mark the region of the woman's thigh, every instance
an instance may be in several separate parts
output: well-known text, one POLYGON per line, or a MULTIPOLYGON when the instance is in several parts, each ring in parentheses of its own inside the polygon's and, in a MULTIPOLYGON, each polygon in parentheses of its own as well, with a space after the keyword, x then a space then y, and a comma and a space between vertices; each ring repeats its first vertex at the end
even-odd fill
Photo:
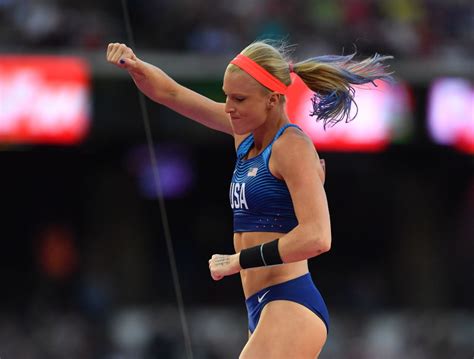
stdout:
POLYGON ((289 301, 277 300, 269 303, 265 306, 261 314, 257 327, 244 348, 239 359, 286 359, 290 358, 299 359, 314 359, 319 355, 326 340, 327 334, 326 327, 323 321, 314 313, 307 308, 297 303, 289 301))

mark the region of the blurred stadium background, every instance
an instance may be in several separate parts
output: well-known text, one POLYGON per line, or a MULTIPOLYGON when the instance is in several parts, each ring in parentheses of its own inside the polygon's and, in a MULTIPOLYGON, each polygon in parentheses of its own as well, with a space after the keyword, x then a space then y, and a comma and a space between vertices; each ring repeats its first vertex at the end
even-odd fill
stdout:
MULTIPOLYGON (((330 336, 321 358, 368 359, 411 358, 415 359, 472 358, 474 354, 473 274, 474 230, 473 4, 466 0, 291 0, 283 1, 127 0, 139 57, 163 68, 178 81, 214 99, 222 101, 221 78, 228 60, 255 38, 284 38, 297 45, 294 57, 349 53, 356 47, 361 56, 377 52, 396 56, 392 64, 399 82, 395 90, 370 90, 375 98, 361 100, 359 117, 352 123, 322 132, 320 123, 313 123, 315 144, 327 166, 326 186, 332 218, 333 250, 310 261, 312 275, 326 300, 333 319, 330 336)), ((158 205, 154 190, 141 113, 135 87, 127 75, 104 61, 108 42, 128 42, 120 1, 24 0, 0 0, 0 358, 5 359, 96 358, 119 359, 185 358, 183 342, 158 205)), ((148 102, 153 133, 195 359, 236 358, 246 339, 246 313, 238 275, 216 283, 208 276, 207 259, 211 254, 232 252, 232 216, 227 202, 228 184, 235 159, 230 137, 205 129, 158 105, 148 102)), ((304 119, 307 112, 294 104, 293 117, 304 119)))

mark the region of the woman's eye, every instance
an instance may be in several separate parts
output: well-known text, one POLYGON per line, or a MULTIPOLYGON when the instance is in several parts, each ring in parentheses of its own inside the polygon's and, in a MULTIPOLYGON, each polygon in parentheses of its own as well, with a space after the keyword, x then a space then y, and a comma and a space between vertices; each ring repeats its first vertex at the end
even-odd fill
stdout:
POLYGON ((224 94, 226 98, 226 101, 230 99, 231 100, 232 100, 236 102, 242 102, 246 99, 245 97, 237 96, 230 95, 224 94))

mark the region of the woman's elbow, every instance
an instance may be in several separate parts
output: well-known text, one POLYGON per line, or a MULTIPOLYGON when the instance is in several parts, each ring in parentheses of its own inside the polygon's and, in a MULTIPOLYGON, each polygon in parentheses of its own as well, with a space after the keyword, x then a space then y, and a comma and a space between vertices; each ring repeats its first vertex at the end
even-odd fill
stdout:
POLYGON ((330 251, 331 247, 331 238, 329 237, 321 241, 320 245, 320 249, 321 253, 320 254, 330 251))
POLYGON ((329 251, 331 248, 331 236, 329 235, 323 235, 319 236, 316 236, 312 241, 312 245, 311 245, 313 256, 317 256, 324 253, 329 251))

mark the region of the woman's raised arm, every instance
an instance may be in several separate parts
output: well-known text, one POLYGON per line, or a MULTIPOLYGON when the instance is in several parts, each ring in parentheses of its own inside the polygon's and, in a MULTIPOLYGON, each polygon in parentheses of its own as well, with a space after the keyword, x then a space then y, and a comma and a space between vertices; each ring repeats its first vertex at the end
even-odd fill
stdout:
POLYGON ((210 128, 233 135, 229 117, 225 112, 225 105, 212 100, 189 89, 179 84, 159 68, 143 61, 138 58, 130 48, 123 44, 117 43, 110 43, 107 49, 107 61, 119 67, 128 71, 136 85, 145 95, 154 101, 163 105, 182 115, 210 128))

